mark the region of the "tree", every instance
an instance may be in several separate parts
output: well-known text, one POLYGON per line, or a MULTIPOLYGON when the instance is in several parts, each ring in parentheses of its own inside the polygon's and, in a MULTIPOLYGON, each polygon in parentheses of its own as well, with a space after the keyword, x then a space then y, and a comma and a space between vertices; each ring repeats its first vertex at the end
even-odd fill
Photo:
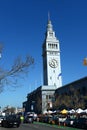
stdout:
MULTIPOLYGON (((9 70, 5 70, 2 68, 0 68, 0 93, 3 91, 5 86, 10 85, 16 87, 17 86, 18 80, 19 77, 23 77, 25 73, 26 74, 28 72, 28 68, 33 64, 34 64, 34 59, 30 56, 26 56, 25 60, 24 61, 20 58, 22 57, 17 57, 17 58, 12 66, 9 70)), ((1 59, 2 48, 3 48, 1 43, 0 46, 0 57, 1 59)))
POLYGON ((85 87, 80 87, 82 88, 77 87, 77 88, 72 85, 71 85, 67 88, 67 92, 59 93, 56 94, 56 100, 54 106, 55 104, 55 108, 63 108, 64 105, 64 108, 70 108, 71 110, 71 108, 75 109, 80 108, 85 109, 87 105, 87 98, 86 94, 87 96, 87 91, 85 87))
POLYGON ((4 112, 7 114, 15 114, 16 110, 16 108, 14 107, 6 106, 3 111, 4 112))

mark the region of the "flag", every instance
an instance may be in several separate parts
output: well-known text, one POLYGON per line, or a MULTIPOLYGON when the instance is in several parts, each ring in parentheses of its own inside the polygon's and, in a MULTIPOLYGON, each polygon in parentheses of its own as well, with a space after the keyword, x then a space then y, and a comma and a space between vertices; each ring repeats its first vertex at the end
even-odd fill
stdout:
POLYGON ((62 74, 63 73, 59 73, 58 78, 59 80, 59 78, 62 74))

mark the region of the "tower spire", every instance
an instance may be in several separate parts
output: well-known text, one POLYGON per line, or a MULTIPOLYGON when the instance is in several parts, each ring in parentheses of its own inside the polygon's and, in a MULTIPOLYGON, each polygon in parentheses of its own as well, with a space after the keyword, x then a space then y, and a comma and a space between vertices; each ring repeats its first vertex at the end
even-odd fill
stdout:
POLYGON ((51 22, 50 17, 50 13, 48 11, 48 20, 47 29, 47 33, 49 31, 53 31, 52 23, 51 22))
POLYGON ((48 21, 50 21, 50 12, 48 10, 48 21))

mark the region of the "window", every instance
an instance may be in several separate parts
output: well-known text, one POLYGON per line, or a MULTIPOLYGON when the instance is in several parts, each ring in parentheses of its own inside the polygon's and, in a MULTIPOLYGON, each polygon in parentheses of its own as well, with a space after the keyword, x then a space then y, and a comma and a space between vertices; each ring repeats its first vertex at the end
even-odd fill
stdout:
POLYGON ((52 36, 53 36, 53 32, 50 32, 49 35, 52 36))

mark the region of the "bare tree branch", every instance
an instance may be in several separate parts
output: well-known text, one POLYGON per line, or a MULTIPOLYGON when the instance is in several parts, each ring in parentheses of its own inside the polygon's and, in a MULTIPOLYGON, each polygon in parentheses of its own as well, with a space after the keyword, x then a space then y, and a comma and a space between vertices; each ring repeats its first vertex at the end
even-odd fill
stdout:
POLYGON ((0 68, 0 92, 2 92, 4 88, 4 86, 10 84, 12 81, 13 86, 17 86, 17 78, 16 77, 20 75, 22 72, 22 76, 27 70, 28 72, 28 68, 33 64, 34 64, 34 59, 30 56, 26 56, 25 61, 22 60, 21 57, 18 57, 15 61, 13 65, 10 70, 4 70, 0 68), (11 78, 15 77, 14 80, 11 78))

